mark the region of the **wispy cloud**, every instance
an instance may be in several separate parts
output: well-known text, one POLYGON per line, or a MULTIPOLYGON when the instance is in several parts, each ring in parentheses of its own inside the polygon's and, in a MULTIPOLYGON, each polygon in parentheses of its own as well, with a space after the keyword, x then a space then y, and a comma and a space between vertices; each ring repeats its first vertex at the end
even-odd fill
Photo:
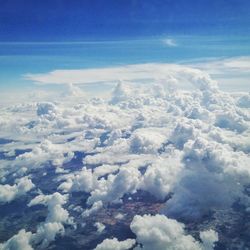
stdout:
POLYGON ((191 62, 185 65, 197 68, 208 73, 215 79, 219 82, 221 89, 228 91, 249 91, 250 71, 250 56, 245 56, 243 57, 223 58, 219 58, 211 60, 205 60, 198 62, 191 62))
POLYGON ((183 74, 183 70, 189 72, 190 70, 195 72, 198 69, 209 74, 222 85, 225 90, 233 89, 239 91, 248 89, 250 76, 249 72, 250 68, 249 57, 237 57, 233 58, 226 58, 228 59, 218 58, 213 60, 193 61, 185 62, 181 65, 160 63, 141 64, 104 68, 81 69, 75 70, 56 70, 40 74, 28 74, 24 75, 25 80, 29 80, 41 85, 52 84, 70 84, 68 83, 76 84, 111 83, 117 82, 117 80, 132 81, 152 81, 162 79, 171 79, 172 75, 177 75, 181 78, 183 74), (177 72, 182 72, 182 74, 177 74, 177 72))
POLYGON ((172 74, 180 71, 181 73, 184 69, 187 71, 195 71, 195 69, 187 68, 184 66, 173 64, 167 64, 154 63, 150 64, 144 64, 121 66, 119 67, 105 68, 81 69, 77 70, 56 70, 42 74, 28 74, 24 75, 24 79, 30 80, 39 84, 66 84, 70 83, 77 84, 87 84, 91 83, 112 82, 117 81, 117 79, 126 81, 147 80, 163 79, 167 79, 171 78, 172 74))
POLYGON ((178 45, 174 39, 170 38, 167 38, 162 40, 165 45, 169 47, 174 47, 178 46, 178 45))

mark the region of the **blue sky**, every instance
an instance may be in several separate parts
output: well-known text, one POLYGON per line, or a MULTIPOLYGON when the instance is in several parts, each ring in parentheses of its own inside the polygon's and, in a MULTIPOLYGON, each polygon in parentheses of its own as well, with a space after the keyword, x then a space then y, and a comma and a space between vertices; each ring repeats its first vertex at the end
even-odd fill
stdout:
POLYGON ((102 0, 77 0, 71 1, 67 0, 0 0, 0 88, 20 87, 28 87, 33 84, 22 76, 28 74, 45 73, 57 69, 75 69, 117 66, 127 64, 180 62, 205 58, 219 58, 243 56, 250 56, 250 1, 246 0, 102 0))
POLYGON ((85 40, 130 38, 141 37, 159 36, 173 34, 189 35, 192 34, 222 34, 226 35, 243 34, 248 34, 250 30, 250 1, 246 0, 81 0, 76 0, 72 1, 66 0, 0 0, 0 41, 46 41, 85 40))

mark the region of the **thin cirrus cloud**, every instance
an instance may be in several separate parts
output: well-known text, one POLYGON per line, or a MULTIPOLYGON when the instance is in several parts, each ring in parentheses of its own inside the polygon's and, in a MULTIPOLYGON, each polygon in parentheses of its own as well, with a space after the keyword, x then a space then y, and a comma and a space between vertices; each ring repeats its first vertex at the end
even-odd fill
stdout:
MULTIPOLYGON (((197 61, 189 61, 185 62, 181 65, 162 63, 154 63, 130 65, 102 68, 83 69, 71 70, 64 69, 62 70, 55 70, 40 74, 25 74, 23 77, 28 80, 40 85, 55 84, 81 84, 104 83, 108 83, 117 82, 117 80, 130 81, 140 81, 145 80, 149 81, 160 80, 169 80, 174 78, 178 75, 179 78, 183 78, 183 70, 187 72, 191 70, 194 71, 201 70, 206 73, 211 74, 213 78, 228 90, 235 90, 239 91, 247 89, 250 76, 248 72, 250 67, 249 61, 249 57, 236 57, 232 58, 221 58, 199 62, 197 61), (236 87, 234 83, 237 78, 238 85, 236 87), (177 73, 181 71, 181 75, 177 73)), ((186 80, 182 83, 186 82, 186 80)))
POLYGON ((200 62, 192 62, 187 65, 194 67, 201 70, 206 72, 219 82, 221 89, 228 91, 249 91, 250 69, 250 56, 240 56, 242 57, 227 58, 223 58, 211 60, 200 62))
POLYGON ((56 70, 43 74, 28 74, 24 75, 25 80, 30 80, 39 84, 66 84, 70 83, 79 84, 84 84, 100 82, 108 82, 117 81, 117 79, 129 81, 136 80, 164 79, 172 76, 174 72, 180 72, 185 68, 186 71, 197 71, 194 69, 188 68, 184 66, 181 66, 173 64, 166 64, 153 63, 149 64, 128 65, 119 67, 105 68, 82 69, 76 70, 56 70))
POLYGON ((167 39, 163 39, 162 41, 166 46, 171 47, 175 47, 179 45, 177 43, 174 39, 170 38, 165 38, 167 39))

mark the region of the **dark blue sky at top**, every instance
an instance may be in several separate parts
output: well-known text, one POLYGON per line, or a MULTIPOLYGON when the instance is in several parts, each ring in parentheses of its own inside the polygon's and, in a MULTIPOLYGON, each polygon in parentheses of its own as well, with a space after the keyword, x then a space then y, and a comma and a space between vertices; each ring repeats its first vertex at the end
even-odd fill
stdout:
POLYGON ((0 0, 0 41, 52 41, 106 39, 134 38, 171 35, 192 35, 196 34, 208 35, 212 34, 235 35, 245 35, 250 33, 250 0, 81 0, 0 0))

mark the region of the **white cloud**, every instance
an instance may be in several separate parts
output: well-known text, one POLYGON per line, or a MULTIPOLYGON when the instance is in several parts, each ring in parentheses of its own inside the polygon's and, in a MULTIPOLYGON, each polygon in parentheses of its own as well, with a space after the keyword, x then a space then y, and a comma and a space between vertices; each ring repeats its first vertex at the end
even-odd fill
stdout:
POLYGON ((237 101, 238 106, 244 108, 250 108, 250 93, 246 94, 240 97, 237 101))
POLYGON ((113 91, 112 96, 112 98, 110 102, 112 104, 116 104, 120 102, 125 101, 130 97, 132 93, 132 89, 130 88, 128 84, 119 80, 118 84, 116 86, 113 91))
POLYGON ((244 57, 222 58, 216 58, 212 60, 202 61, 198 62, 188 63, 189 66, 193 67, 198 68, 208 73, 219 82, 221 89, 227 91, 249 91, 249 85, 250 73, 249 75, 250 67, 250 59, 248 55, 244 57))
POLYGON ((218 241, 219 237, 218 239, 218 233, 211 229, 206 231, 200 232, 200 237, 203 243, 203 246, 204 250, 210 250, 214 249, 214 243, 218 241))
POLYGON ((105 225, 99 222, 97 222, 94 224, 97 229, 98 234, 99 233, 102 233, 104 231, 105 227, 105 225))
MULTIPOLYGON (((176 84, 178 84, 178 79, 185 79, 187 82, 192 80, 185 76, 194 77, 205 77, 205 75, 202 71, 192 68, 184 66, 173 64, 162 64, 153 63, 149 64, 130 65, 110 68, 70 70, 58 70, 52 71, 48 73, 42 74, 27 74, 25 78, 32 81, 37 82, 40 84, 67 84, 71 83, 76 84, 82 84, 102 82, 116 82, 120 80, 125 81, 140 81, 160 79, 164 79, 166 83, 169 82, 173 83, 173 79, 176 84)), ((118 87, 117 93, 121 94, 118 87)))
POLYGON ((46 219, 47 222, 61 222, 66 223, 69 217, 69 216, 68 212, 64 209, 61 207, 67 202, 67 198, 69 198, 65 195, 61 195, 61 194, 57 192, 51 195, 45 195, 41 194, 32 199, 29 203, 28 206, 32 206, 40 204, 42 204, 48 207, 48 211, 49 211, 48 215, 46 219))
POLYGON ((95 248, 95 250, 128 250, 132 248, 135 243, 135 240, 131 239, 128 239, 124 241, 120 241, 116 238, 112 238, 114 239, 106 239, 95 248))
POLYGON ((48 222, 38 226, 36 233, 34 236, 34 242, 36 245, 40 245, 41 248, 46 248, 49 246, 50 242, 55 240, 57 234, 62 235, 64 234, 64 226, 59 222, 48 222))
POLYGON ((145 173, 142 177, 142 180, 139 187, 140 189, 145 190, 152 194, 160 200, 164 200, 169 193, 172 192, 174 186, 179 184, 175 182, 178 180, 178 176, 182 170, 182 165, 180 161, 181 157, 179 151, 173 151, 169 157, 160 157, 151 165, 147 169, 145 173))
POLYGON ((35 187, 35 186, 29 178, 28 176, 21 178, 16 180, 14 185, 12 185, 12 186, 8 184, 4 185, 0 185, 0 202, 3 203, 10 202, 19 197, 24 195, 33 188, 35 187))
POLYGON ((40 116, 45 117, 50 120, 52 120, 56 117, 57 113, 57 108, 55 104, 53 103, 48 102, 44 102, 42 103, 38 103, 37 106, 37 115, 40 116))
POLYGON ((136 130, 131 137, 130 144, 130 150, 132 153, 139 154, 157 153, 157 151, 166 140, 167 138, 162 133, 162 131, 157 131, 157 128, 151 128, 153 129, 146 128, 142 128, 136 130))
POLYGON ((165 38, 167 39, 163 39, 162 41, 166 46, 170 47, 174 47, 178 46, 175 40, 171 38, 165 38))
POLYGON ((107 179, 108 180, 101 179, 98 183, 97 187, 91 192, 91 196, 88 198, 87 202, 88 204, 92 204, 95 202, 100 200, 104 202, 115 202, 113 203, 121 202, 121 199, 125 193, 135 193, 140 182, 140 176, 141 178, 140 172, 136 169, 128 169, 122 168, 124 169, 120 169, 119 174, 115 175, 110 174, 107 179))
POLYGON ((138 249, 142 249, 149 250, 153 249, 162 250, 168 249, 177 250, 200 250, 204 249, 206 250, 213 249, 214 242, 218 241, 218 237, 216 233, 212 230, 206 231, 201 233, 202 244, 201 242, 195 240, 191 235, 186 234, 184 228, 184 224, 177 222, 176 220, 170 219, 163 215, 157 215, 153 216, 149 215, 140 216, 136 215, 130 225, 131 229, 136 235, 136 241, 141 244, 142 244, 142 248, 138 247, 138 249))
POLYGON ((249 156, 248 156, 241 152, 235 152, 227 145, 223 145, 212 141, 208 141, 200 136, 193 140, 188 141, 184 146, 184 155, 183 157, 185 166, 175 187, 173 187, 173 196, 166 204, 165 210, 166 214, 177 217, 191 218, 196 219, 212 210, 229 208, 238 197, 244 199, 244 186, 248 184, 250 175, 249 166, 249 156))
POLYGON ((35 234, 34 235, 34 242, 37 246, 38 244, 43 248, 48 247, 49 243, 54 240, 57 234, 64 234, 64 224, 73 224, 73 220, 69 216, 68 211, 62 207, 67 201, 68 197, 66 195, 62 195, 57 192, 51 195, 45 195, 41 194, 32 199, 28 205, 29 206, 33 206, 38 204, 42 204, 48 207, 48 214, 45 221, 39 225, 35 234))
MULTIPOLYGON (((69 162, 74 156, 69 143, 67 148, 66 142, 64 145, 60 143, 54 143, 47 139, 41 139, 41 142, 38 144, 36 143, 32 145, 32 151, 30 152, 26 152, 16 157, 15 162, 12 167, 19 167, 26 166, 30 168, 41 167, 45 163, 51 161, 52 164, 59 167, 63 164, 69 162)), ((50 121, 45 122, 50 124, 50 121)))
POLYGON ((87 210, 83 211, 82 215, 83 219, 85 217, 87 217, 95 213, 103 207, 103 202, 101 201, 98 201, 94 202, 90 209, 85 209, 87 210))
POLYGON ((122 220, 125 216, 125 215, 121 213, 117 213, 119 214, 115 215, 115 219, 120 220, 122 220))
POLYGON ((203 62, 199 62, 189 65, 196 66, 201 69, 204 70, 209 70, 209 73, 223 73, 223 70, 225 73, 225 71, 229 73, 230 71, 239 72, 240 69, 240 72, 246 72, 250 70, 250 63, 248 55, 243 57, 223 58, 218 58, 216 59, 203 62))
POLYGON ((94 169, 94 174, 99 177, 109 174, 113 173, 119 170, 119 166, 117 165, 104 165, 106 164, 99 166, 94 169))
POLYGON ((97 184, 97 176, 96 176, 93 174, 91 169, 87 169, 85 166, 83 169, 74 175, 68 176, 67 181, 62 183, 58 188, 59 190, 63 190, 64 192, 73 191, 78 191, 91 192, 97 184))
POLYGON ((1 244, 0 245, 0 249, 3 250, 13 250, 11 249, 20 250, 33 250, 32 245, 31 247, 30 242, 32 238, 32 234, 31 232, 27 232, 23 229, 19 231, 18 234, 15 235, 7 241, 5 243, 1 244))
MULTIPOLYGON (((48 176, 47 169, 56 166, 61 171, 56 171, 53 185, 66 194, 37 195, 28 205, 43 204, 48 207, 48 213, 45 221, 38 225, 37 231, 32 238, 36 239, 34 246, 40 245, 47 246, 59 234, 64 234, 64 224, 72 224, 72 220, 64 206, 72 192, 84 192, 88 194, 87 204, 77 208, 78 214, 82 213, 82 219, 86 220, 104 206, 107 210, 109 203, 123 202, 123 195, 133 194, 140 190, 149 192, 160 201, 171 195, 171 199, 162 205, 164 214, 177 218, 194 219, 214 211, 229 209, 235 201, 240 201, 247 209, 250 203, 244 192, 246 186, 250 184, 249 160, 250 144, 250 119, 248 93, 226 93, 220 90, 216 82, 206 73, 190 67, 166 64, 143 64, 104 69, 69 71, 58 71, 43 75, 39 78, 43 84, 54 80, 59 84, 74 78, 74 82, 117 81, 124 78, 115 88, 110 99, 72 100, 75 98, 55 99, 51 102, 47 101, 31 102, 4 107, 0 107, 0 138, 10 139, 10 141, 0 145, 1 159, 0 177, 2 182, 0 192, 2 201, 7 202, 17 197, 21 193, 25 194, 27 189, 19 187, 19 180, 13 185, 11 180, 25 174, 29 176, 34 167, 48 176), (155 79, 149 84, 145 84, 145 80, 155 79), (176 86, 187 86, 180 89, 176 86), (175 88, 170 87, 174 84, 175 88)), ((167 220, 170 228, 165 232, 164 225, 159 226, 152 224, 156 232, 163 230, 165 234, 171 232, 171 224, 180 234, 180 240, 196 245, 212 247, 217 235, 213 233, 201 234, 203 245, 186 235, 183 226, 167 220)), ((173 236, 168 244, 179 244, 173 236)), ((248 67, 238 63, 238 68, 248 67)), ((73 95, 77 89, 73 84, 73 95)), ((28 177, 27 183, 32 184, 28 177)), ((153 242, 148 244, 159 244, 153 242)), ((72 204, 67 204, 72 208, 72 204)))

